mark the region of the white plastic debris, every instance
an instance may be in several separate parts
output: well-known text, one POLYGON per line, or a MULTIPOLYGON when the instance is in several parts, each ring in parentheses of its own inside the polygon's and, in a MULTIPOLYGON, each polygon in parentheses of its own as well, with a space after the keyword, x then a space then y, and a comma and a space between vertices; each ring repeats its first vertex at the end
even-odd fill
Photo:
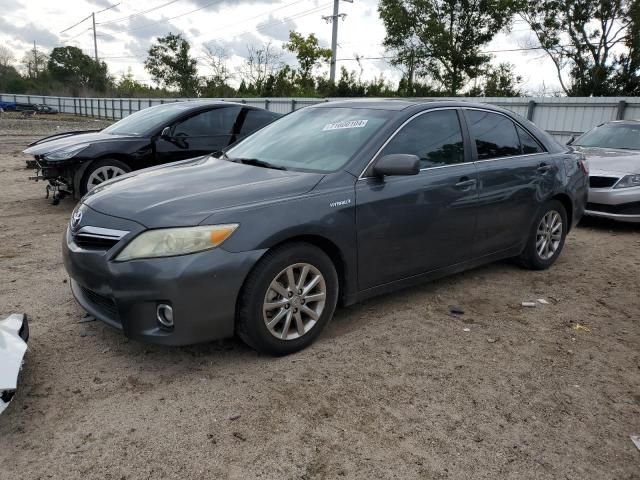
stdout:
POLYGON ((540 299, 537 299, 537 302, 543 305, 548 305, 549 303, 546 299, 542 298, 538 298, 540 299))
POLYGON ((464 333, 465 332, 469 332, 471 331, 470 328, 463 328, 464 333))
POLYGON ((7 407, 13 394, 17 387, 17 381, 19 372, 22 365, 24 355, 27 349, 26 341, 19 335, 25 321, 24 315, 20 314, 13 314, 3 320, 0 320, 0 413, 2 413, 7 407))
POLYGON ((536 303, 534 302, 530 302, 526 301, 521 303, 522 307, 536 307, 536 303))
POLYGON ((640 450, 640 434, 631 434, 630 437, 632 441, 639 450, 640 450))

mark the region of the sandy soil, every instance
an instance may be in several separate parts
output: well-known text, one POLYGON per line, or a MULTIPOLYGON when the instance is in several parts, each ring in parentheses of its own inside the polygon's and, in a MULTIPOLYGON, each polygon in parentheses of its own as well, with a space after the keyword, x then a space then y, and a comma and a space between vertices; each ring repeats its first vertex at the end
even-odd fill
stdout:
POLYGON ((529 272, 504 262, 338 310, 337 316, 317 343, 305 351, 286 358, 262 357, 235 340, 184 348, 165 348, 136 343, 98 322, 80 323, 83 313, 71 297, 60 253, 61 235, 74 204, 68 199, 55 208, 44 199, 44 184, 27 181, 20 150, 35 136, 61 129, 96 128, 97 122, 0 119, 0 317, 18 311, 29 314, 32 335, 18 393, 0 420, 0 479, 215 479, 451 478, 640 479, 640 454, 628 436, 640 430, 640 228, 590 220, 571 233, 559 262, 547 272, 529 272), (523 309, 520 302, 546 298, 551 304, 523 309), (457 317, 448 314, 451 305, 462 307, 466 313, 457 317), (591 331, 573 329, 579 322, 591 331))

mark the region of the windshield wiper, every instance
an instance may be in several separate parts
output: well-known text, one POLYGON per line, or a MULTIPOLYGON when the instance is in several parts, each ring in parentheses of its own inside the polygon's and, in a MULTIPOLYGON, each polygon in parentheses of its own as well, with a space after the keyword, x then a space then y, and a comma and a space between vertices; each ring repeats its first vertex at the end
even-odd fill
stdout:
POLYGON ((266 161, 261 160, 254 158, 230 158, 224 152, 224 156, 230 161, 237 163, 242 163, 242 164, 255 166, 274 169, 279 170, 287 170, 285 167, 273 164, 266 161))

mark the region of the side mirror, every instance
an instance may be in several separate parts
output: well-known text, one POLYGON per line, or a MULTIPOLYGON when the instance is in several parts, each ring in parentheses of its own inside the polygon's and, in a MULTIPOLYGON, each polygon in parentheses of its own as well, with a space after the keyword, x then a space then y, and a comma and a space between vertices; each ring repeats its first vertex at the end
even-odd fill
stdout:
POLYGON ((576 136, 574 135, 567 141, 566 145, 572 145, 576 138, 576 136))
POLYGON ((389 154, 391 155, 386 155, 377 161, 373 169, 373 174, 378 177, 389 176, 396 176, 415 175, 419 173, 420 169, 419 159, 416 155, 406 154, 389 154))
POLYGON ((163 139, 167 140, 171 139, 171 128, 167 126, 162 131, 160 137, 163 139))

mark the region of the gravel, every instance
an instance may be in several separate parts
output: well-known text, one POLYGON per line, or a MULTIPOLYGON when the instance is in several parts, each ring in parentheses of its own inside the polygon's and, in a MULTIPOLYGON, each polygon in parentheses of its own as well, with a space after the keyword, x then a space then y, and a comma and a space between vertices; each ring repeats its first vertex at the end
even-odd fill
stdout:
POLYGON ((100 122, 1 118, 0 123, 2 191, 0 217, 0 318, 14 312, 26 312, 31 320, 31 337, 19 389, 12 404, 0 418, 0 477, 9 479, 272 478, 282 479, 387 478, 639 479, 640 456, 629 436, 640 430, 640 227, 590 220, 571 232, 560 260, 551 270, 536 272, 522 270, 505 261, 342 309, 316 344, 299 354, 283 358, 262 357, 234 339, 177 349, 132 342, 100 322, 79 322, 85 314, 72 299, 60 255, 60 239, 74 204, 67 198, 56 208, 44 199, 44 184, 28 181, 21 149, 38 136, 64 129, 94 128, 100 122), (538 297, 552 300, 535 308, 522 308, 521 303, 538 297), (451 316, 450 305, 465 311, 465 315, 451 316))

